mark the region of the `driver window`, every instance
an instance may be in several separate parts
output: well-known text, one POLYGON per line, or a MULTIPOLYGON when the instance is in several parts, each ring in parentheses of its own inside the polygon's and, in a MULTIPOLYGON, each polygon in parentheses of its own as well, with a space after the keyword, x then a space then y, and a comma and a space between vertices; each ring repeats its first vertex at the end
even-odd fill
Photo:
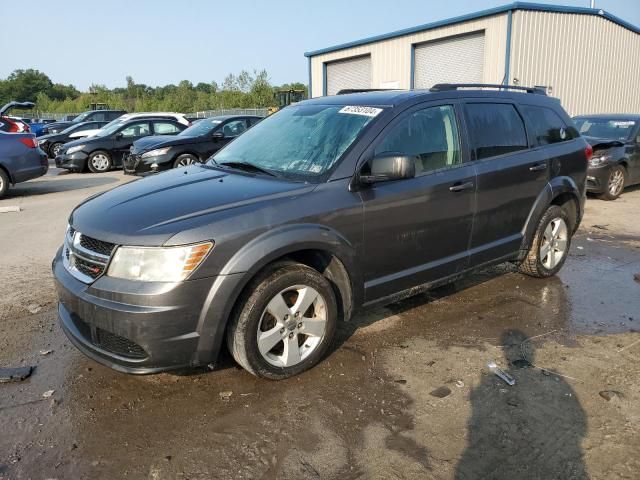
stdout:
POLYGON ((123 138, 129 138, 146 136, 150 134, 150 127, 148 123, 137 123, 127 127, 120 132, 123 138))
POLYGON ((231 121, 224 125, 223 130, 225 137, 233 137, 238 136, 243 133, 246 129, 246 124, 244 119, 239 120, 231 121))
POLYGON ((386 153, 398 153, 420 157, 416 162, 416 175, 420 175, 444 168, 448 168, 461 163, 460 144, 455 114, 453 106, 445 105, 415 111, 396 125, 392 129, 375 149, 376 156, 386 153))

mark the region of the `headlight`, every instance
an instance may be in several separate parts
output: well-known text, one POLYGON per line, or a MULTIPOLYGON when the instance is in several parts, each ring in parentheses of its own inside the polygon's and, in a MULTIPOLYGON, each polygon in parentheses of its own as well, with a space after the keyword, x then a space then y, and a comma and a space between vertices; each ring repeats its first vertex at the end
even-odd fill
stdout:
POLYGON ((200 244, 177 247, 120 247, 116 250, 107 272, 107 276, 132 280, 152 282, 177 282, 186 279, 202 262, 213 247, 212 241, 200 244))
POLYGON ((39 146, 44 144, 47 143, 48 140, 46 139, 42 140, 38 140, 38 144, 39 146))
POLYGON ((603 164, 611 159, 611 155, 601 155, 592 157, 588 164, 592 167, 595 167, 603 164))
POLYGON ((83 144, 83 145, 72 146, 66 150, 66 154, 71 154, 82 150, 86 145, 83 144))
POLYGON ((144 153, 141 157, 142 159, 146 158, 158 156, 163 155, 167 153, 171 147, 167 147, 163 148, 157 149, 144 153))

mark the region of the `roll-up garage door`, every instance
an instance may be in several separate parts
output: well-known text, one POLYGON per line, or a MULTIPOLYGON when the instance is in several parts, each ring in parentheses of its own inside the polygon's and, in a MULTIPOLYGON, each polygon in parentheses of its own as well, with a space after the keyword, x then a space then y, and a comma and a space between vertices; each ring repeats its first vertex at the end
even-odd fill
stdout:
POLYGON ((326 66, 327 95, 334 95, 343 89, 366 89, 371 88, 371 56, 364 56, 356 58, 327 63, 326 66))
POLYGON ((475 33, 431 42, 416 46, 414 50, 414 89, 427 89, 438 83, 483 83, 484 49, 484 32, 475 33))

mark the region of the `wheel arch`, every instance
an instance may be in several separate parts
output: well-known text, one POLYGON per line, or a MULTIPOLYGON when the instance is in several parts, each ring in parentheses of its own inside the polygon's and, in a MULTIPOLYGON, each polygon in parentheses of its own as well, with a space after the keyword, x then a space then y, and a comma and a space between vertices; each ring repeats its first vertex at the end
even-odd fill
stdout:
POLYGON ((336 295, 340 316, 345 320, 349 319, 354 309, 362 300, 362 283, 355 268, 355 250, 351 244, 337 232, 324 226, 316 225, 300 225, 285 227, 276 231, 270 231, 258 237, 241 248, 225 265, 214 281, 199 320, 198 330, 201 336, 194 364, 208 363, 217 357, 223 341, 229 321, 252 280, 276 262, 288 260, 303 264, 315 269, 330 281, 336 295))
POLYGON ((14 185, 14 179, 11 174, 9 170, 4 164, 0 163, 0 169, 5 172, 7 176, 11 185, 14 185))

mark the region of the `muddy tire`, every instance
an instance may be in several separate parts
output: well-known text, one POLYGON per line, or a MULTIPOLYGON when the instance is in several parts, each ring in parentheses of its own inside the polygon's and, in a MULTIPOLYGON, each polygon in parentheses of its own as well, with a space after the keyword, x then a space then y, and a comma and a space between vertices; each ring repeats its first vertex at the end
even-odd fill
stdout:
POLYGON ((109 171, 112 167, 112 163, 111 156, 107 152, 98 150, 90 154, 87 160, 87 165, 90 171, 94 173, 103 173, 109 171))
POLYGON ((328 280, 311 267, 291 262, 275 264, 267 269, 249 284, 241 298, 227 331, 227 345, 235 360, 250 373, 259 377, 276 380, 287 378, 298 374, 314 366, 323 358, 331 344, 335 333, 337 321, 337 306, 334 292, 328 280))
POLYGON ((605 187, 605 191, 600 196, 601 199, 609 201, 617 199, 624 190, 627 178, 627 173, 625 167, 622 165, 617 165, 612 168, 605 187))
POLYGON ((0 169, 0 198, 3 198, 6 194, 8 190, 10 181, 8 176, 6 172, 1 168, 0 169))
POLYGON ((545 278, 556 274, 562 267, 567 257, 571 241, 571 225, 568 215, 560 206, 551 205, 542 217, 537 228, 532 242, 526 256, 519 267, 521 273, 538 278, 545 278))

